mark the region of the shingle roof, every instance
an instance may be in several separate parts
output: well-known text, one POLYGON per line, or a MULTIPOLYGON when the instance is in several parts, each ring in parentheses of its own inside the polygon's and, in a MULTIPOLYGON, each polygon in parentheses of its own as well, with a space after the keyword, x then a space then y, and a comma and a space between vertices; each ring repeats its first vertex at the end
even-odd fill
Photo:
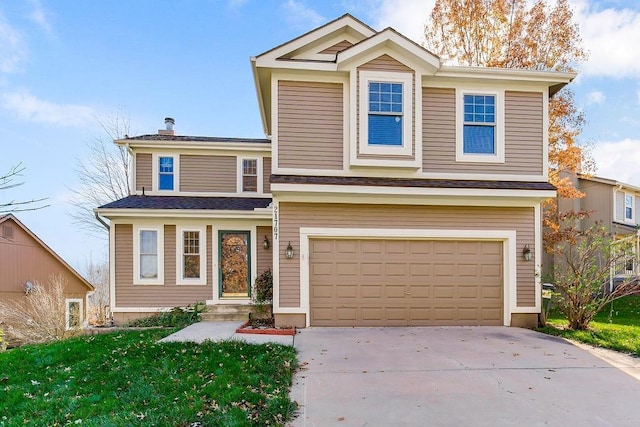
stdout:
POLYGON ((188 210, 241 210, 250 211, 256 209, 268 207, 272 200, 271 198, 226 197, 203 197, 181 196, 145 196, 133 195, 101 206, 100 209, 165 209, 188 210))
POLYGON ((385 178, 374 177, 316 176, 286 175, 271 175, 271 184, 306 184, 329 185, 354 185, 367 186, 400 187, 442 188, 463 189, 497 189, 520 190, 553 190, 557 189, 551 184, 546 182, 504 181, 476 180, 451 180, 429 179, 385 178))
POLYGON ((122 140, 123 141, 129 140, 134 141, 166 141, 189 142, 201 142, 224 143, 252 143, 269 144, 270 140, 266 139, 250 138, 238 138, 218 137, 198 136, 176 135, 147 134, 149 135, 143 135, 128 137, 122 140))

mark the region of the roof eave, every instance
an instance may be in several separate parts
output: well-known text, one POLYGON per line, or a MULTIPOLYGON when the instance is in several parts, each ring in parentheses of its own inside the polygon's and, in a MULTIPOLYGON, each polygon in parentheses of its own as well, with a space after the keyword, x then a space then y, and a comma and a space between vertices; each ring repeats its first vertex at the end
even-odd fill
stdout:
POLYGON ((132 208, 96 208, 94 211, 107 218, 111 219, 135 217, 154 218, 225 218, 240 219, 244 218, 261 219, 272 219, 272 210, 268 208, 259 208, 251 210, 223 210, 201 209, 154 209, 132 208))

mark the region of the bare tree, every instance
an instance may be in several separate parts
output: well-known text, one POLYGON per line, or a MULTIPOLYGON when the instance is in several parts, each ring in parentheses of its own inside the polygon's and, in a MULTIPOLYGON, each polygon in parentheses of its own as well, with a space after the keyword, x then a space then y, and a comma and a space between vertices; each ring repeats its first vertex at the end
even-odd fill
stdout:
POLYGON ((104 204, 123 198, 131 194, 130 183, 131 161, 130 155, 126 147, 118 146, 113 143, 114 140, 126 137, 130 134, 131 125, 130 120, 119 113, 106 116, 94 117, 104 133, 100 136, 95 137, 87 142, 88 154, 85 158, 76 158, 76 166, 75 170, 79 183, 78 187, 71 190, 73 194, 71 201, 73 209, 70 214, 74 222, 92 235, 104 236, 104 229, 94 216, 93 209, 104 204))
POLYGON ((85 266, 84 276, 94 287, 94 291, 88 297, 88 320, 91 325, 104 325, 108 322, 109 312, 108 314, 109 298, 109 265, 107 260, 97 261, 90 259, 85 266))
MULTIPOLYGON (((41 204, 47 198, 40 198, 38 199, 32 199, 24 201, 12 200, 4 201, 0 199, 0 214, 28 211, 40 209, 50 206, 41 204)), ((25 183, 22 181, 16 181, 17 178, 21 176, 25 168, 21 163, 18 164, 11 167, 9 171, 0 177, 0 190, 7 190, 18 187, 25 183)))

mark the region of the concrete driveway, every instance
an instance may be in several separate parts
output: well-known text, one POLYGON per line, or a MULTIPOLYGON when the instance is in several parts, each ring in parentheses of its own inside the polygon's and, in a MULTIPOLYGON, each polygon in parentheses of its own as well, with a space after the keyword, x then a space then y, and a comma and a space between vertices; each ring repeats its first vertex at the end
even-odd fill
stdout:
MULTIPOLYGON (((302 406, 293 426, 487 426, 540 425, 563 426, 640 426, 640 381, 587 351, 561 339, 524 329, 501 327, 414 327, 410 328, 311 328, 300 330, 294 341, 303 367, 296 376, 291 395, 302 406)), ((629 372, 640 375, 638 364, 628 367, 629 372)))

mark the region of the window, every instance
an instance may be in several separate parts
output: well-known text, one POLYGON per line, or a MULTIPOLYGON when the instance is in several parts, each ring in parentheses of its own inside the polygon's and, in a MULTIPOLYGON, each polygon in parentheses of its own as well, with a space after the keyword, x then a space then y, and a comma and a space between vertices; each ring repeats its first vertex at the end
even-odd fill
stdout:
POLYGON ((504 91, 487 91, 462 88, 457 88, 456 93, 456 161, 463 162, 498 163, 504 163, 505 159, 504 100, 504 91))
POLYGON ((495 96, 491 95, 478 95, 464 94, 464 125, 463 150, 465 154, 487 154, 496 155, 495 129, 496 125, 495 114, 495 96))
POLYGON ((163 190, 174 191, 174 158, 161 156, 162 157, 158 157, 158 189, 163 190))
POLYGON ((83 322, 82 315, 82 299, 65 299, 65 309, 66 329, 76 329, 81 327, 83 322))
POLYGON ((258 192, 258 182, 257 159, 243 159, 242 164, 242 192, 258 192))
POLYGON ((185 231, 183 234, 183 279, 196 279, 200 278, 200 235, 199 231, 185 231))
POLYGON ((625 194, 624 199, 624 217, 625 221, 633 221, 634 217, 633 211, 634 203, 634 196, 630 194, 625 194))
POLYGON ((369 95, 368 102, 368 139, 367 143, 370 145, 403 146, 402 136, 403 90, 403 84, 401 83, 370 81, 368 85, 368 91, 369 95))
POLYGON ((176 230, 176 246, 177 284, 200 285, 206 284, 206 227, 184 227, 178 226, 176 230))
POLYGON ((140 230, 140 279, 157 279, 158 275, 158 246, 157 231, 153 230, 140 230))
POLYGON ((134 284, 139 284, 162 285, 164 282, 164 226, 142 226, 134 225, 134 251, 133 280, 134 284))
MULTIPOLYGON (((359 75, 359 100, 358 115, 359 120, 357 153, 371 155, 410 157, 414 155, 413 148, 413 74, 409 73, 360 70, 359 75)), ((386 161, 390 161, 387 157, 386 161)))

